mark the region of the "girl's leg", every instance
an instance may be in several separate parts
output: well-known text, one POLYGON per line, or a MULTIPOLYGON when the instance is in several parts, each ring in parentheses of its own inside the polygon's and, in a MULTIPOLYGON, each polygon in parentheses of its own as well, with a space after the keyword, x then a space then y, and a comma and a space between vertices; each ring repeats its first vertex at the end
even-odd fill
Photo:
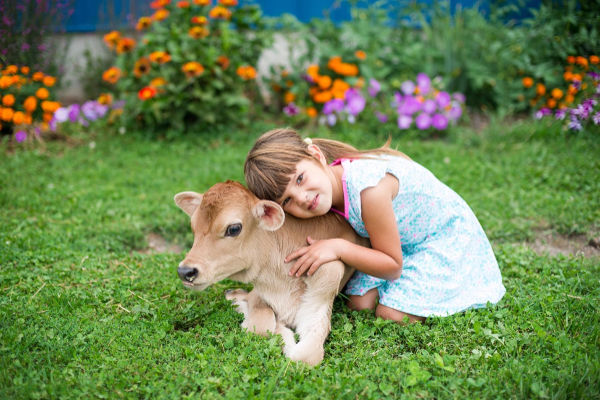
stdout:
POLYGON ((357 311, 366 309, 375 310, 377 302, 379 295, 377 288, 372 288, 363 295, 350 295, 346 303, 348 307, 352 310, 357 311))
POLYGON ((425 321, 425 317, 410 314, 379 304, 375 311, 376 316, 380 318, 388 320, 392 320, 398 323, 402 324, 406 323, 404 318, 408 317, 408 323, 412 323, 421 322, 425 321))

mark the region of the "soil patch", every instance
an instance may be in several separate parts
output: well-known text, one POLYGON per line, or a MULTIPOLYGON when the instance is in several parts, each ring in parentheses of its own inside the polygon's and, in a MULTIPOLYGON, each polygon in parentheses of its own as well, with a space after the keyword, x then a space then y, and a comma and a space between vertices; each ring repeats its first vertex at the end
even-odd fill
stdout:
POLYGON ((594 238, 590 240, 586 235, 562 235, 555 232, 547 231, 541 231, 537 233, 534 241, 526 244, 537 253, 553 256, 562 255, 572 255, 570 256, 582 255, 589 258, 594 257, 600 257, 600 238, 594 238))
POLYGON ((144 254, 157 253, 180 253, 184 250, 182 247, 175 244, 170 243, 164 239, 161 235, 151 232, 146 237, 148 243, 148 247, 139 251, 139 252, 144 254))

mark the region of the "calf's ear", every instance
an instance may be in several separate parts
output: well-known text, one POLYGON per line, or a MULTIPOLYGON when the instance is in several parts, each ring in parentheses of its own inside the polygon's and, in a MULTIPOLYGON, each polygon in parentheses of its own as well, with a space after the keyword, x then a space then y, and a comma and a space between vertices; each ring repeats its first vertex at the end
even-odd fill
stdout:
POLYGON ((272 201, 264 200, 260 200, 255 205, 252 211, 253 215, 258 219, 260 228, 270 231, 274 231, 280 228, 284 222, 285 218, 284 212, 280 205, 272 201))
POLYGON ((188 191, 186 192, 180 192, 174 196, 174 200, 177 206, 180 208, 187 214, 191 217, 197 207, 201 204, 203 195, 195 192, 188 191))

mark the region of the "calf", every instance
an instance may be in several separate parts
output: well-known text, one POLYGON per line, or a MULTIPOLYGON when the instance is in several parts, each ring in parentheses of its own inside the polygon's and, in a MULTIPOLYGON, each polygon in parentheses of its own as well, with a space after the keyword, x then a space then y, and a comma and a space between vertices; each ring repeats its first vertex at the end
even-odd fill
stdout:
POLYGON ((330 318, 334 298, 354 271, 338 260, 324 264, 311 276, 293 277, 288 274, 292 263, 284 263, 285 256, 298 248, 306 245, 306 238, 310 235, 313 239, 342 238, 368 247, 368 239, 360 238, 342 218, 332 213, 316 218, 301 220, 285 214, 280 205, 272 201, 260 200, 238 182, 227 181, 213 186, 204 195, 193 192, 183 192, 174 196, 175 203, 190 216, 194 239, 192 248, 178 267, 179 276, 186 287, 200 291, 212 284, 228 278, 236 281, 253 284, 253 290, 248 293, 240 289, 226 293, 227 298, 234 301, 238 311, 244 314, 243 328, 265 336, 268 332, 282 335, 284 343, 283 351, 290 359, 316 365, 324 358, 323 344, 330 331, 330 318), (300 335, 297 344, 292 329, 300 335))

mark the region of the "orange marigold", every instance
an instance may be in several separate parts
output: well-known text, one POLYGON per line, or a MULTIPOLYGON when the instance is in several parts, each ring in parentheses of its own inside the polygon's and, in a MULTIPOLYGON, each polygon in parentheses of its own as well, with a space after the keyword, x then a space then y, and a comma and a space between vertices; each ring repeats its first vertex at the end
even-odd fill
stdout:
POLYGON ((295 96, 294 94, 290 92, 286 92, 284 96, 284 102, 287 104, 293 102, 295 100, 295 96))
POLYGON ((41 87, 35 92, 35 96, 41 100, 44 100, 48 98, 49 96, 49 91, 45 87, 41 87))
POLYGON ((209 29, 203 26, 192 26, 188 31, 188 35, 193 38, 196 39, 204 38, 208 36, 210 32, 209 33, 209 29))
POLYGON ((561 99, 563 96, 563 92, 562 90, 558 88, 554 88, 553 90, 552 88, 551 94, 552 98, 556 99, 557 100, 561 99))
POLYGON ((218 0, 219 4, 220 4, 227 7, 233 7, 238 5, 238 0, 218 0))
POLYGON ((208 23, 208 19, 204 16, 195 16, 191 18, 191 22, 192 24, 201 25, 205 25, 208 23))
POLYGON ((585 57, 579 56, 577 57, 576 58, 576 63, 580 65, 585 68, 589 67, 588 66, 588 61, 585 57))
POLYGON ((30 70, 31 69, 27 66, 22 66, 20 69, 22 74, 27 75, 29 74, 30 70))
POLYGON ((9 107, 13 106, 15 102, 15 98, 13 94, 7 94, 2 97, 2 104, 5 106, 9 107))
POLYGON ((44 77, 44 76, 43 72, 37 71, 39 72, 35 72, 32 76, 32 80, 35 81, 42 81, 44 77))
POLYGON ((366 54, 365 52, 361 50, 357 50, 355 53, 355 55, 358 59, 362 60, 366 59, 366 54))
POLYGON ((572 56, 568 56, 567 58, 567 62, 570 64, 574 64, 576 61, 576 57, 572 56))
POLYGON ((319 88, 323 90, 328 89, 331 85, 332 81, 331 77, 327 76, 328 75, 324 75, 317 78, 316 83, 318 84, 319 88))
POLYGON ((125 37, 125 38, 120 39, 117 44, 116 50, 118 54, 120 54, 128 52, 132 50, 135 46, 136 42, 134 39, 125 37))
POLYGON ((138 98, 144 101, 153 98, 157 93, 157 89, 151 86, 147 86, 143 88, 138 92, 138 98))
POLYGON ((136 30, 142 30, 146 29, 151 25, 152 21, 151 17, 140 17, 136 25, 136 30))
POLYGON ((228 68, 230 64, 230 62, 229 58, 224 55, 222 55, 218 57, 216 61, 221 67, 224 70, 228 68))
POLYGON ((134 70, 133 72, 135 77, 140 77, 146 74, 150 71, 151 67, 151 65, 149 59, 145 57, 142 57, 135 62, 134 66, 134 70))
POLYGON ((6 76, 0 76, 0 89, 5 89, 11 86, 12 84, 12 80, 10 77, 6 76))
POLYGON ((48 87, 53 87, 56 82, 56 78, 51 76, 45 76, 42 81, 45 86, 48 87))
POLYGON ((313 95, 313 100, 317 103, 325 103, 333 98, 332 92, 328 91, 321 91, 323 92, 318 92, 313 95))
POLYGON ((546 88, 542 83, 538 83, 536 86, 536 92, 539 96, 543 96, 546 92, 546 88))
POLYGON ((197 5, 202 6, 206 6, 211 5, 211 0, 193 0, 194 4, 197 5))
POLYGON ((168 0, 156 0, 152 2, 151 1, 150 7, 153 9, 160 9, 168 5, 172 1, 168 0))
POLYGON ((232 12, 228 9, 224 7, 220 6, 214 6, 209 12, 209 17, 213 19, 230 19, 232 14, 232 12))
POLYGON ((14 113, 13 109, 9 108, 3 108, 1 111, 0 115, 0 119, 1 119, 6 122, 12 122, 13 115, 14 113))
POLYGON ((306 111, 307 115, 312 118, 316 117, 318 113, 315 107, 310 107, 306 109, 306 111))
POLYGON ((41 103, 41 107, 43 111, 49 113, 53 113, 60 107, 60 103, 55 101, 42 101, 41 103))
POLYGON ((204 67, 199 63, 195 61, 191 61, 184 64, 181 69, 188 78, 193 78, 201 75, 204 71, 204 67))
POLYGON ((14 74, 18 73, 18 67, 15 65, 8 65, 4 71, 5 74, 14 74))
POLYGON ((529 88, 533 86, 534 82, 532 78, 530 77, 525 77, 522 79, 522 83, 525 88, 529 88))
POLYGON ((315 81, 316 81, 319 75, 318 73, 319 71, 319 66, 317 65, 310 65, 307 69, 307 75, 308 75, 315 81))
POLYGON ((25 100, 23 104, 25 110, 29 113, 33 113, 37 107, 37 99, 33 96, 28 96, 25 100))
POLYGON ((152 79, 149 86, 151 86, 155 88, 158 88, 164 86, 167 82, 164 78, 160 77, 159 77, 152 79))
POLYGON ((107 105, 111 105, 113 101, 113 97, 112 94, 108 93, 104 93, 100 94, 97 100, 99 104, 107 105))
POLYGON ((24 123, 25 121, 25 117, 26 117, 25 113, 24 113, 20 111, 15 111, 17 112, 14 112, 12 121, 15 125, 19 125, 24 123))
POLYGON ((168 10, 164 9, 160 9, 156 10, 152 17, 153 20, 160 21, 165 20, 169 15, 170 14, 168 10))
POLYGON ((188 1, 178 1, 176 5, 177 5, 178 8, 189 8, 190 6, 190 2, 188 1))
POLYGON ((600 63, 600 57, 599 57, 595 55, 591 55, 589 58, 590 63, 595 65, 600 63))
POLYGON ((103 39, 106 44, 109 48, 114 49, 116 46, 118 42, 121 37, 120 32, 116 31, 112 31, 104 35, 103 39))
POLYGON ((256 70, 251 66, 241 66, 237 68, 236 72, 238 76, 245 80, 255 79, 256 77, 256 70))
POLYGON ((154 51, 156 52, 152 52, 149 56, 150 61, 158 63, 163 64, 170 61, 171 60, 171 56, 167 53, 163 51, 154 51))
POLYGON ((121 75, 121 71, 119 68, 115 67, 111 67, 103 73, 102 78, 105 81, 109 83, 114 84, 120 79, 121 75))

